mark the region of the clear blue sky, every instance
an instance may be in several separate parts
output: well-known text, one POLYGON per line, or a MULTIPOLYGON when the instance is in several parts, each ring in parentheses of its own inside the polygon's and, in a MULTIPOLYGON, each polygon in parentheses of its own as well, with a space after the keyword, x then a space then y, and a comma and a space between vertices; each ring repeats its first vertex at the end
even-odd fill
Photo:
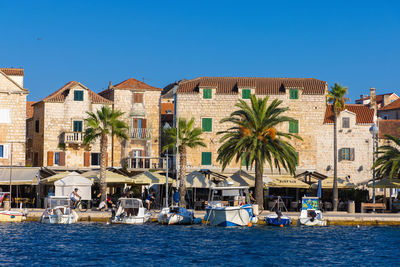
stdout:
POLYGON ((362 93, 368 93, 370 87, 377 87, 377 93, 392 92, 400 93, 400 1, 210 1, 38 1, 21 1, 2 0, 0 8, 1 31, 0 38, 0 66, 5 67, 23 67, 25 71, 25 87, 30 90, 29 100, 35 101, 41 99, 71 80, 77 80, 96 92, 106 87, 109 80, 116 84, 132 76, 160 88, 176 80, 201 76, 311 77, 327 81, 331 86, 335 81, 349 87, 349 96, 352 102, 362 93))

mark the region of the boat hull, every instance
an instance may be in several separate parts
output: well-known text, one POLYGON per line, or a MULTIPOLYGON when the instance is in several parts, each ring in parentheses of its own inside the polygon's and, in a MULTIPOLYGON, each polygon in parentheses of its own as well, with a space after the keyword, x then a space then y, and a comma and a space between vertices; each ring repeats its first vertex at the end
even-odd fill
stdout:
POLYGON ((299 218, 298 222, 299 222, 300 225, 311 226, 326 226, 327 224, 326 220, 324 220, 314 219, 313 221, 309 218, 299 218))
POLYGON ((208 223, 213 226, 247 226, 254 221, 253 216, 253 210, 251 205, 243 205, 245 206, 223 207, 207 207, 206 210, 207 213, 204 219, 208 223))
POLYGON ((25 220, 26 220, 26 216, 21 212, 15 211, 0 211, 0 222, 21 222, 25 220))
POLYGON ((173 225, 177 224, 182 225, 186 225, 193 224, 194 218, 193 212, 190 212, 183 208, 179 208, 179 212, 171 212, 169 208, 164 208, 159 214, 157 218, 157 219, 160 224, 173 225))
POLYGON ((149 215, 143 217, 137 216, 133 216, 121 218, 115 217, 117 218, 111 219, 111 223, 114 224, 127 224, 140 225, 148 222, 151 216, 149 215))
POLYGON ((44 212, 39 220, 39 222, 43 223, 56 224, 70 224, 78 222, 79 217, 77 213, 75 211, 71 211, 71 213, 69 214, 50 214, 46 212, 44 212))
POLYGON ((282 226, 287 226, 291 224, 291 220, 288 216, 284 215, 279 218, 278 217, 276 214, 270 214, 272 215, 267 215, 265 218, 265 220, 268 225, 279 226, 284 225, 282 226))

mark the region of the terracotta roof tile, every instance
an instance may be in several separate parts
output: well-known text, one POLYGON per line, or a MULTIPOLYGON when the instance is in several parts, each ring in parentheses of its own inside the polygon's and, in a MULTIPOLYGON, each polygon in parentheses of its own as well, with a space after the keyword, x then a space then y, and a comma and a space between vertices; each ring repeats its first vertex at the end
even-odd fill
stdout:
MULTIPOLYGON (((383 100, 385 95, 391 95, 394 93, 386 93, 384 94, 376 95, 376 100, 377 104, 383 103, 382 102, 383 100)), ((366 96, 366 97, 355 100, 357 101, 361 101, 370 99, 370 96, 366 96)))
POLYGON ((161 103, 161 113, 162 115, 173 114, 174 110, 174 104, 172 103, 161 103), (168 113, 167 110, 171 111, 173 113, 168 113))
POLYGON ((24 70, 21 68, 0 68, 0 71, 4 72, 6 75, 11 76, 24 76, 24 70))
POLYGON ((400 98, 398 99, 393 102, 389 104, 384 107, 380 108, 380 110, 389 110, 400 109, 400 98))
MULTIPOLYGON (((69 90, 76 86, 77 85, 82 85, 85 89, 86 87, 76 81, 71 81, 66 84, 62 87, 45 98, 40 101, 35 103, 35 104, 41 102, 41 101, 46 102, 64 102, 66 97, 69 93, 69 90)), ((113 102, 95 93, 89 89, 87 88, 89 95, 89 99, 90 99, 92 103, 99 104, 112 104, 113 102)))
POLYGON ((34 113, 34 109, 33 104, 36 102, 34 101, 26 101, 26 119, 32 118, 34 113))
POLYGON ((151 86, 145 83, 140 81, 133 78, 130 78, 114 86, 113 87, 113 88, 122 89, 140 89, 149 90, 162 91, 162 89, 151 86))
POLYGON ((284 94, 287 87, 288 88, 295 87, 303 89, 303 94, 314 95, 321 95, 325 94, 326 86, 327 86, 326 82, 312 78, 270 78, 248 77, 201 77, 183 82, 179 84, 178 93, 198 93, 200 87, 211 87, 216 88, 216 94, 237 94, 239 88, 255 88, 255 93, 263 95, 266 94, 284 94))
MULTIPOLYGON (((364 123, 368 124, 374 122, 373 118, 374 116, 374 110, 364 105, 358 104, 346 104, 345 109, 346 109, 351 112, 356 114, 356 123, 364 123)), ((332 109, 332 105, 327 105, 326 110, 324 121, 324 123, 334 123, 334 115, 332 109)))
POLYGON ((391 135, 398 138, 400 137, 400 120, 379 120, 378 124, 379 128, 379 138, 381 138, 386 139, 385 135, 391 135))

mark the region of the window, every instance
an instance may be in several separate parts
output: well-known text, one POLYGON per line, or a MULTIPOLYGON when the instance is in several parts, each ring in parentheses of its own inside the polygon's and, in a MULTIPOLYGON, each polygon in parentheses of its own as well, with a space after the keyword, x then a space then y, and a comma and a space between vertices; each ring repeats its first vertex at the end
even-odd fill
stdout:
POLYGON ((60 152, 54 152, 54 165, 59 165, 60 163, 60 152))
POLYGON ((298 99, 298 89, 290 89, 289 94, 290 92, 290 99, 298 99))
POLYGON ((289 124, 289 133, 297 133, 299 132, 298 127, 298 122, 297 120, 295 121, 290 121, 289 124))
POLYGON ((8 145, 0 145, 0 158, 4 159, 8 158, 8 153, 9 155, 8 149, 8 145))
POLYGON ((36 120, 35 123, 35 132, 39 133, 39 120, 36 120))
POLYGON ((134 103, 143 103, 143 93, 135 93, 133 94, 134 96, 134 103))
POLYGON ((203 99, 212 99, 212 89, 203 89, 203 99))
POLYGON ((339 161, 347 160, 348 161, 354 161, 355 159, 355 152, 354 148, 342 148, 340 149, 339 150, 339 161))
POLYGON ((83 101, 83 91, 81 90, 75 90, 74 93, 74 101, 83 101))
POLYGON ((99 166, 100 164, 100 153, 91 153, 91 165, 94 166, 99 166))
POLYGON ((382 119, 384 120, 388 120, 388 115, 382 115, 382 119))
POLYGON ((345 117, 343 118, 342 119, 342 128, 350 128, 350 118, 345 117))
POLYGON ((10 110, 8 109, 0 109, 0 123, 11 123, 10 110))
POLYGON ((202 152, 202 165, 211 165, 212 161, 212 153, 210 152, 202 152))
POLYGON ((73 121, 73 132, 82 132, 82 128, 83 122, 81 121, 73 121))
POLYGON ((251 90, 249 89, 243 89, 242 92, 242 99, 250 99, 251 94, 251 90))
POLYGON ((202 128, 203 132, 212 132, 212 118, 202 118, 202 128))

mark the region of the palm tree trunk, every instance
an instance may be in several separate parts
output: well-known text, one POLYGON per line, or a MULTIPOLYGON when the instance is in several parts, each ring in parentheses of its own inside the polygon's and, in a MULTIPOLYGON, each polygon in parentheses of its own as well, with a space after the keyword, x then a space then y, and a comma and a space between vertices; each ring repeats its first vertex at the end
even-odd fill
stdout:
POLYGON ((338 152, 337 145, 337 116, 338 115, 334 114, 334 170, 333 189, 333 211, 337 211, 338 201, 338 197, 337 178, 337 163, 338 159, 337 150, 338 152))
POLYGON ((101 135, 100 150, 100 185, 101 201, 105 201, 106 199, 107 190, 106 177, 106 162, 107 152, 108 138, 106 134, 101 135))
POLYGON ((259 212, 263 211, 264 202, 263 191, 263 180, 262 167, 258 160, 256 160, 255 163, 255 196, 257 204, 258 204, 259 212))
POLYGON ((180 146, 179 149, 179 176, 180 182, 179 186, 180 206, 182 207, 186 207, 186 203, 185 199, 186 193, 186 163, 187 159, 186 154, 186 147, 182 146, 180 146))

